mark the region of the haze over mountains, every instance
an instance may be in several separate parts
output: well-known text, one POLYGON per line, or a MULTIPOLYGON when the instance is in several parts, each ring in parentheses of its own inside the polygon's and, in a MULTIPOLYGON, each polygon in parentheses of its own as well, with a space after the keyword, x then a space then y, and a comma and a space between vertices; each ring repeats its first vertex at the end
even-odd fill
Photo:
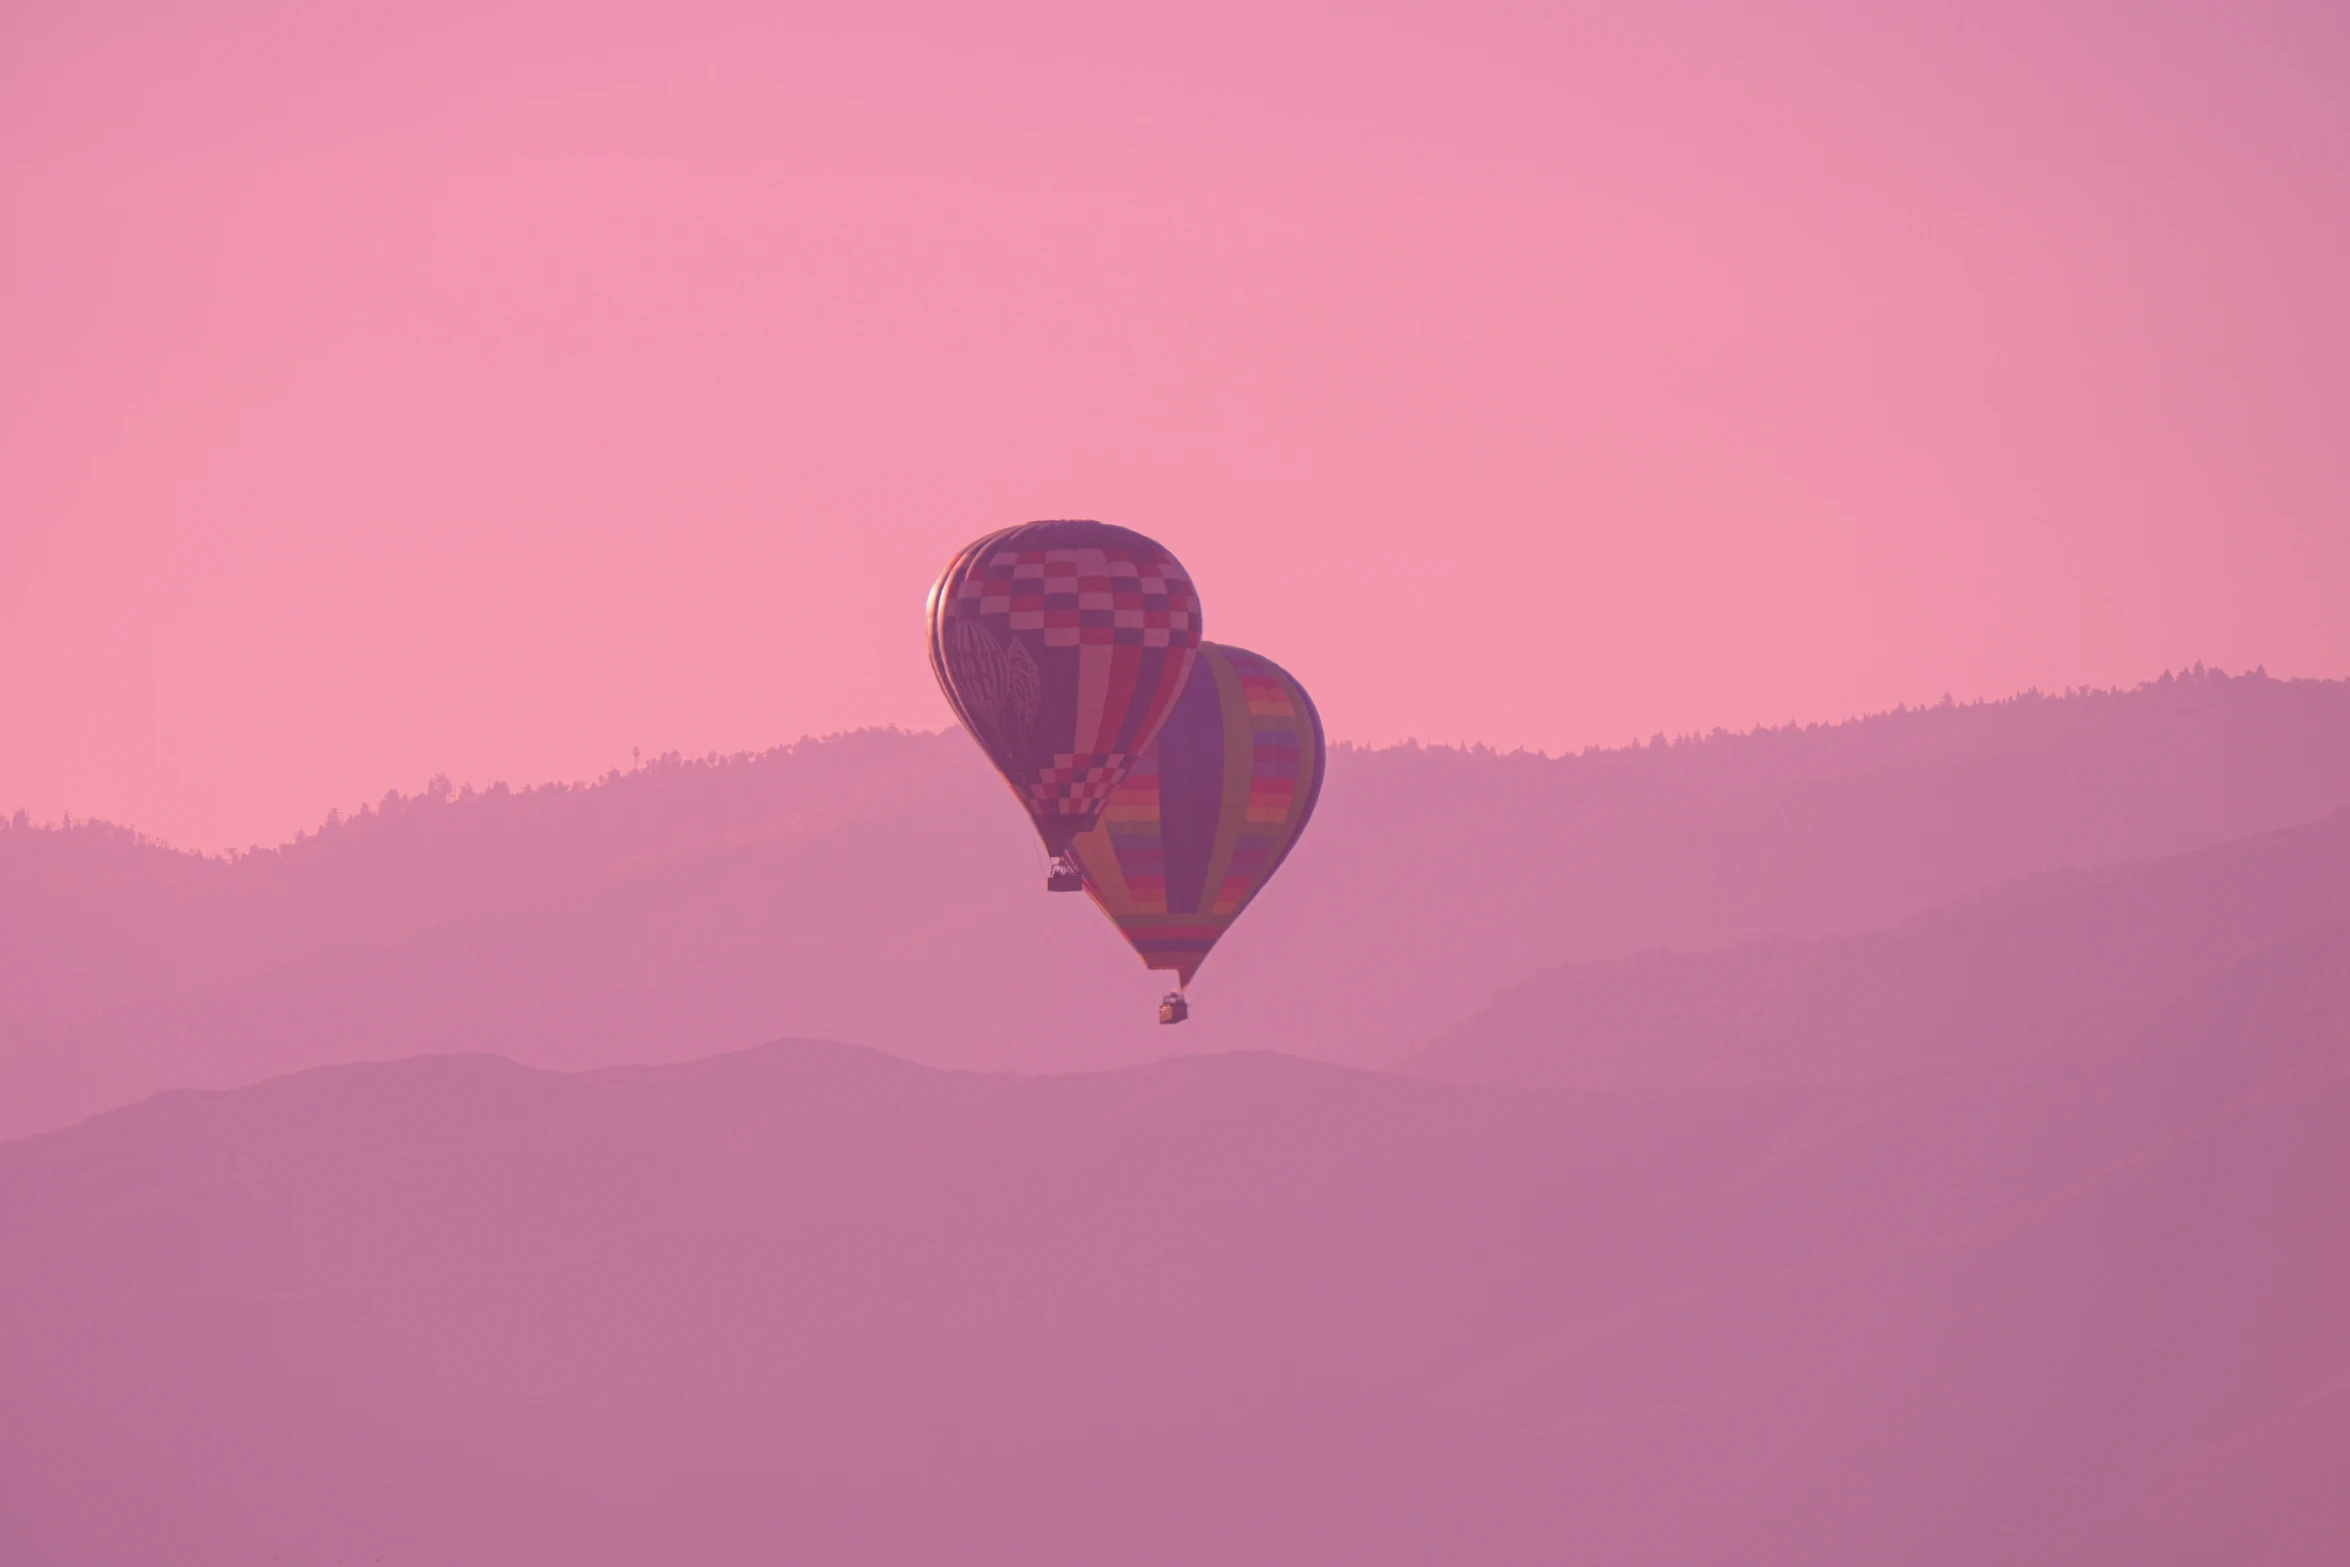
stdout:
POLYGON ((231 1093, 178 1093, 0 1149, 0 1529, 30 1560, 93 1563, 370 1559, 464 1563, 823 1562, 1978 1563, 2335 1562, 2350 1540, 2350 1350, 2338 1329, 2350 1309, 2350 936, 2334 922, 2197 979, 2141 1023, 1902 1085, 1598 1095, 1466 1087, 1252 1053, 1053 1078, 946 1073, 842 1046, 792 1043, 691 1064, 559 1076, 476 1055, 321 1069, 231 1093))
POLYGON ((204 861, 92 826, 2 833, 0 1106, 26 1136, 0 1145, 0 1539, 39 1562, 1203 1562, 2312 1564, 2350 1549, 2350 796, 2350 684, 2200 675, 2139 687, 1551 760, 1439 751, 1341 752, 1307 843, 1233 939, 1194 1025, 1149 1026, 1154 985, 1084 900, 1044 896, 1021 818, 960 737, 868 733, 723 764, 668 761, 585 788, 398 798, 280 851, 204 861))
POLYGON ((1546 967, 1872 930, 2012 878, 2161 857, 2311 820, 2350 803, 2350 684, 2214 674, 2168 677, 2135 690, 1906 711, 1839 725, 1727 735, 1558 759, 1445 750, 1337 751, 1321 812, 1291 862, 1202 973, 1194 1019, 1178 1032, 1151 1022, 1158 987, 1084 899, 1043 897, 1028 829, 961 735, 858 734, 725 762, 669 759, 583 787, 395 796, 287 847, 221 860, 181 854, 104 827, 11 826, 0 841, 0 1136, 47 1128, 166 1087, 231 1085, 325 1062, 475 1048, 554 1068, 687 1059, 789 1035, 841 1038, 937 1066, 1059 1070, 1139 1063, 1170 1049, 1263 1048, 1382 1066, 1456 1028, 1546 967))

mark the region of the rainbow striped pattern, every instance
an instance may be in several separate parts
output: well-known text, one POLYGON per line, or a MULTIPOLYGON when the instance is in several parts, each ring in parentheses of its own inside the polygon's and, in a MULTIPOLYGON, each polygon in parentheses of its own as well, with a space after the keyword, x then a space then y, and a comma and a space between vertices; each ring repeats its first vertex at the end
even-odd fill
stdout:
POLYGON ((1187 986, 1212 947, 1276 871, 1313 813, 1323 775, 1326 750, 1318 716, 1302 685, 1270 661, 1238 648, 1203 642, 1188 681, 1164 726, 1107 801, 1099 825, 1073 840, 1091 894, 1152 969, 1172 969, 1187 986))

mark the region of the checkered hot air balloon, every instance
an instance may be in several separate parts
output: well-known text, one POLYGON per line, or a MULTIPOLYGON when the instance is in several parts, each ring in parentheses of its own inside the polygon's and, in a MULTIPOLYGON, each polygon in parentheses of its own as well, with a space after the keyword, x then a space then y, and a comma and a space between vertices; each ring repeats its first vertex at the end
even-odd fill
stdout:
POLYGON ((1162 1003, 1161 1021, 1180 1022, 1188 1013, 1185 988, 1212 947, 1270 879, 1302 832, 1316 805, 1327 755, 1318 715, 1302 685, 1271 661, 1237 648, 1207 643, 1166 724, 1109 800, 1098 825, 1074 840, 1086 888, 1151 968, 1174 970, 1179 988, 1162 1003))
POLYGON ((961 550, 932 589, 928 609, 929 649, 934 672, 957 715, 1020 797, 1054 861, 1047 886, 1070 892, 1084 884, 1069 844, 1099 820, 1103 806, 1165 722, 1187 680, 1200 642, 1200 609, 1189 575, 1166 549, 1139 533, 1094 521, 1037 521, 989 534, 961 550))

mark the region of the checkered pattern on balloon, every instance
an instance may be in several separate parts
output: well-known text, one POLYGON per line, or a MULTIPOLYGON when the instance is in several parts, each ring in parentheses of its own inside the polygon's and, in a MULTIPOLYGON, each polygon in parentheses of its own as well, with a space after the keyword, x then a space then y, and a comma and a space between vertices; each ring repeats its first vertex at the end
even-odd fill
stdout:
POLYGON ((1138 536, 1093 525, 1034 524, 982 541, 941 585, 934 632, 966 721, 1020 795, 1050 846, 1057 848, 1097 820, 1104 805, 1157 732, 1183 686, 1200 640, 1199 605, 1192 584, 1177 561, 1138 536), (1055 531, 1081 527, 1118 537, 1100 544, 1054 545, 1055 531))

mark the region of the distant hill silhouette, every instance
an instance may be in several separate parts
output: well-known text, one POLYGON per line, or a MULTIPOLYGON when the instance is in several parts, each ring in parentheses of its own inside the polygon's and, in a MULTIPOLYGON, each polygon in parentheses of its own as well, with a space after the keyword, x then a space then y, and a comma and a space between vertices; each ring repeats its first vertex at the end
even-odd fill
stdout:
POLYGON ((2145 1004, 2199 972, 2237 962, 2276 940, 2350 917, 2350 810, 2313 823, 2130 867, 2050 875, 2006 886, 1874 933, 1803 941, 1782 939, 1699 954, 1665 954, 1552 969, 1505 992, 1475 1017, 1405 1060, 1405 1070, 1457 1082, 1600 1091, 1734 1086, 1895 1082, 2045 1047, 2099 1016, 2145 1004))
POLYGON ((2036 1048, 1897 1083, 1575 1095, 1473 1088, 1247 1053, 1058 1079, 940 1072, 839 1045, 789 1044, 688 1064, 559 1076, 476 1055, 321 1069, 228 1093, 174 1093, 0 1150, 0 1536, 28 1561, 760 1562, 1291 1563, 2038 1564, 2319 1563, 2349 1548, 2350 1252, 2350 927, 2334 921, 2281 938, 2036 1048))
POLYGON ((803 841, 916 815, 969 793, 970 770, 947 737, 874 730, 740 758, 666 758, 589 784, 456 790, 440 779, 421 796, 396 793, 282 847, 219 858, 182 853, 102 822, 55 828, 0 822, 0 1018, 77 1017, 139 999, 204 989, 315 954, 405 935, 448 919, 535 907, 711 851, 803 841))
POLYGON ((2350 684, 2197 673, 2131 690, 1902 711, 1844 724, 1706 737, 1558 759, 1437 749, 1336 750, 1319 817, 1287 867, 1202 973, 1193 1021, 1177 1032, 1152 1024, 1158 985, 1084 900, 1043 896, 1033 838, 1000 785, 962 735, 856 734, 743 759, 664 761, 580 787, 395 796, 280 849, 206 860, 90 825, 0 829, 0 1136, 49 1126, 171 1086, 226 1086, 321 1062, 481 1047, 554 1067, 676 1059, 792 1033, 848 1038, 944 1066, 1055 1068, 1135 1062, 1172 1048, 1270 1047, 1328 1059, 1383 1064, 1445 1032, 1547 966, 1874 929, 2015 876, 2147 859, 2307 821, 2350 804, 2350 684))

